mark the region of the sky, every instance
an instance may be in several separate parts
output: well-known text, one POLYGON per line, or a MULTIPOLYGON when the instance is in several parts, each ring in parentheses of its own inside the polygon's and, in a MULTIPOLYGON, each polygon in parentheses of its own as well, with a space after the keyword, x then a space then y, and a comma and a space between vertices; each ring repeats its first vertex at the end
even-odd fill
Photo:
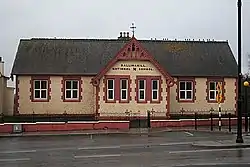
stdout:
MULTIPOLYGON (((165 38, 182 40, 187 39, 193 39, 197 40, 202 39, 228 40, 231 48, 237 60, 237 0, 128 0, 124 1, 118 0, 0 0, 0 56, 5 60, 5 75, 9 77, 20 38, 44 37, 57 38, 117 38, 120 31, 130 31, 131 22, 134 22, 136 27, 135 36, 138 39, 149 39, 154 38, 161 39, 165 38)), ((247 54, 250 53, 250 0, 242 0, 243 4, 242 9, 242 49, 243 73, 247 72, 247 54)))

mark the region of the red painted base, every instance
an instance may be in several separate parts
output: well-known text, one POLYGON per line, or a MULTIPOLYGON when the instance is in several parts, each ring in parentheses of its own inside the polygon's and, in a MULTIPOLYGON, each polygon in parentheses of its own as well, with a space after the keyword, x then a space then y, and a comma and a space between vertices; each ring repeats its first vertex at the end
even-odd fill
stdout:
MULTIPOLYGON (((115 129, 122 130, 129 129, 129 121, 94 121, 92 122, 67 122, 69 123, 61 122, 48 122, 26 123, 22 123, 23 131, 24 132, 32 132, 65 131, 92 130, 111 129, 115 129)), ((194 126, 196 121, 192 120, 185 119, 181 120, 151 120, 151 128, 170 127, 179 127, 194 126)), ((16 123, 3 123, 5 124, 0 124, 0 133, 12 133, 13 125, 16 123)), ((197 125, 200 126, 210 126, 211 124, 210 120, 208 119, 201 119, 197 121, 197 125)), ((228 119, 222 119, 222 126, 225 126, 229 124, 228 119)), ((237 125, 237 119, 231 119, 231 125, 233 126, 237 125)), ((218 119, 214 119, 213 122, 214 126, 218 126, 218 119)), ((243 120, 242 119, 244 125, 244 118, 243 120)))

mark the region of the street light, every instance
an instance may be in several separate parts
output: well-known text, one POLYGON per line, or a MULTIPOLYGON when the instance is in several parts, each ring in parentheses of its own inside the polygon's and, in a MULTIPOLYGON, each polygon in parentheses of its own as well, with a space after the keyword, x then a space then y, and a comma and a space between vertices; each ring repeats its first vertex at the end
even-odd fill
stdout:
POLYGON ((244 142, 242 136, 242 98, 241 91, 242 85, 241 87, 242 82, 241 65, 241 11, 242 1, 240 0, 238 0, 238 33, 238 91, 237 108, 237 136, 236 143, 242 143, 244 142))
POLYGON ((247 75, 243 84, 244 86, 244 107, 245 121, 245 132, 248 132, 248 122, 249 124, 248 119, 248 91, 247 93, 249 85, 248 78, 248 77, 247 75))

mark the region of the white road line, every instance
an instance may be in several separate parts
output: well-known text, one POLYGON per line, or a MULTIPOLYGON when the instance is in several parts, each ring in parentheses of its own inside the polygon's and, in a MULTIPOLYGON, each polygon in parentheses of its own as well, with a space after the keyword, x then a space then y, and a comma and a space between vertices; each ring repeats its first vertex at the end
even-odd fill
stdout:
POLYGON ((190 136, 194 136, 195 135, 189 132, 183 132, 186 134, 190 136))
POLYGON ((32 153, 37 151, 35 150, 17 150, 13 151, 1 151, 0 154, 8 154, 21 153, 32 153))
POLYGON ((28 161, 31 159, 29 158, 18 158, 14 159, 0 159, 0 162, 7 162, 20 161, 28 161))
POLYGON ((80 156, 74 156, 74 158, 100 158, 113 157, 119 157, 122 155, 120 154, 105 154, 107 155, 103 154, 105 155, 94 155, 80 156))
POLYGON ((151 146, 165 146, 180 145, 191 144, 194 142, 174 142, 170 143, 154 143, 138 144, 129 144, 125 145, 109 146, 98 146, 86 147, 78 148, 78 150, 91 150, 106 149, 119 149, 129 147, 136 147, 151 146))
POLYGON ((227 149, 210 149, 196 150, 191 150, 177 151, 171 151, 168 153, 173 154, 189 153, 193 153, 208 152, 213 152, 226 151, 230 151, 245 150, 249 150, 250 148, 231 148, 227 149))
POLYGON ((189 166, 187 167, 194 166, 192 167, 199 166, 211 166, 224 165, 222 166, 231 165, 236 165, 234 166, 241 165, 250 165, 250 163, 238 163, 234 162, 236 163, 202 163, 188 164, 175 165, 174 167, 185 167, 189 166))

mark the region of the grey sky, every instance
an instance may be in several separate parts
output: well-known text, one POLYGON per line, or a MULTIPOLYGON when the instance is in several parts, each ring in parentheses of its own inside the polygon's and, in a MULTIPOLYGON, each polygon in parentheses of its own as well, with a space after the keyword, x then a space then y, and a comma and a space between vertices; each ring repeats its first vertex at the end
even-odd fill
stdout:
MULTIPOLYGON (((160 39, 164 38, 175 39, 205 39, 228 40, 236 58, 237 56, 237 0, 128 0, 124 1, 118 0, 0 0, 0 54, 4 59, 6 64, 5 73, 8 77, 10 72, 20 38, 45 37, 84 38, 117 38, 120 31, 130 31, 129 27, 133 21, 136 26, 136 38, 141 39, 146 39, 155 38, 160 39)), ((243 9, 243 60, 246 60, 246 54, 250 52, 250 0, 243 0, 243 9)))

